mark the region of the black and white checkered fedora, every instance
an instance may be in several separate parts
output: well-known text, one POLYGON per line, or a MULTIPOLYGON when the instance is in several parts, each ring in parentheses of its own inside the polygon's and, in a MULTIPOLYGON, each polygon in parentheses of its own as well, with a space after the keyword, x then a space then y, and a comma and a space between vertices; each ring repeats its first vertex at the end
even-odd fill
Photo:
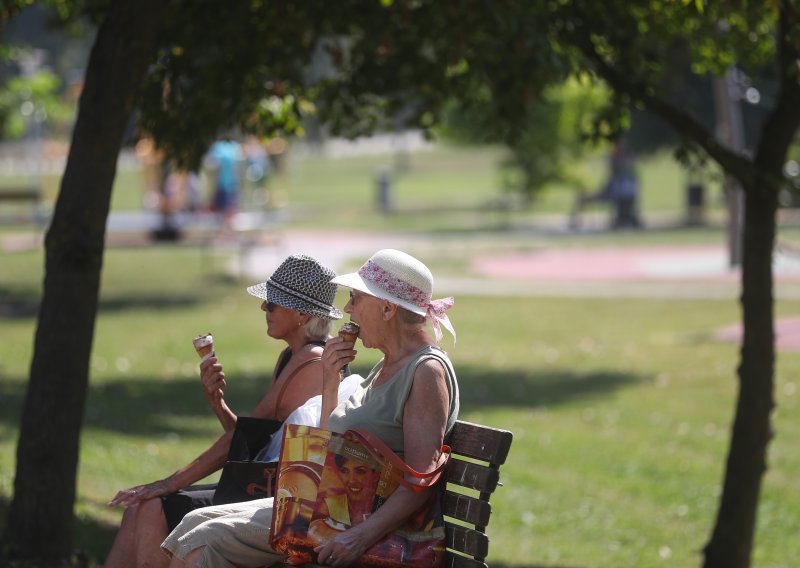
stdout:
POLYGON ((336 284, 329 282, 337 275, 334 271, 307 255, 292 255, 283 262, 266 282, 248 287, 247 291, 252 295, 267 301, 298 312, 327 319, 339 319, 343 317, 343 313, 332 305, 338 288, 336 284))

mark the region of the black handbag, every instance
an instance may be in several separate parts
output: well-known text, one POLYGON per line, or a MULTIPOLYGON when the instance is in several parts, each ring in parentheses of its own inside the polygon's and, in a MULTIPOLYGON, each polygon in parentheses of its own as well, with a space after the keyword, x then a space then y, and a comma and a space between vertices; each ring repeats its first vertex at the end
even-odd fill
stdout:
POLYGON ((217 505, 245 501, 273 496, 274 483, 278 462, 263 462, 253 461, 258 452, 269 443, 273 434, 280 429, 282 421, 249 417, 238 417, 229 450, 228 458, 224 466, 211 503, 217 505))
MULTIPOLYGON (((259 451, 269 443, 274 433, 280 429, 283 421, 250 417, 238 417, 229 449, 229 453, 212 500, 213 505, 218 505, 271 497, 273 493, 278 463, 253 461, 259 451)), ((314 357, 303 362, 284 380, 275 402, 275 412, 284 394, 294 378, 303 367, 321 360, 321 357, 314 357)))

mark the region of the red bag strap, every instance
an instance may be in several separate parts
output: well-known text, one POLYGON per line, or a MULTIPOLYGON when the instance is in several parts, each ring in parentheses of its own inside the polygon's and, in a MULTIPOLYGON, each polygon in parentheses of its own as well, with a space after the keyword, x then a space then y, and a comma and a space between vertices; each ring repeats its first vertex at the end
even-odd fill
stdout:
POLYGON ((359 441, 373 458, 382 462, 386 460, 393 466, 391 472, 400 484, 407 488, 417 492, 422 491, 435 484, 447 466, 451 453, 451 448, 445 444, 441 446, 441 453, 433 470, 428 472, 418 472, 409 466, 379 438, 367 430, 361 429, 348 430, 346 434, 359 441), (404 478, 406 474, 421 481, 417 484, 409 481, 404 478))

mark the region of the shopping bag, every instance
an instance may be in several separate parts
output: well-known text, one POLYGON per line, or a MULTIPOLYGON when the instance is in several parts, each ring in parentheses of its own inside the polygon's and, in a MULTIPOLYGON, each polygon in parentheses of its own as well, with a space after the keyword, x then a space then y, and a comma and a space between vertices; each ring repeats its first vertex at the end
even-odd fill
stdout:
POLYGON ((224 466, 212 500, 213 505, 233 503, 268 497, 272 497, 277 468, 277 463, 254 461, 254 457, 270 440, 273 434, 280 429, 282 421, 249 417, 238 417, 229 450, 228 458, 224 466))
MULTIPOLYGON (((442 446, 442 456, 433 472, 421 474, 410 468, 378 438, 363 430, 353 430, 340 434, 308 426, 286 425, 278 470, 270 544, 275 551, 287 555, 286 564, 302 564, 316 561, 315 548, 351 527, 364 521, 385 502, 400 484, 418 492, 437 483, 446 466, 450 451, 448 446, 442 446), (421 485, 405 480, 405 474, 415 476, 421 485)), ((368 566, 432 568, 441 564, 445 553, 444 524, 440 506, 442 483, 430 492, 423 506, 398 529, 390 533, 369 549, 355 564, 361 566, 368 566)))

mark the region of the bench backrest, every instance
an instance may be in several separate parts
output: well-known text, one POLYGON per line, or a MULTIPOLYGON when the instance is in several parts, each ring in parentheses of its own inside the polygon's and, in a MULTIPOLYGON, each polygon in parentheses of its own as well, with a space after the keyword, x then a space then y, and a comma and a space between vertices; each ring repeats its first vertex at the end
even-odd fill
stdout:
POLYGON ((443 505, 448 553, 444 564, 445 568, 486 568, 485 559, 488 553, 489 540, 485 532, 491 513, 490 497, 499 484, 499 468, 506 460, 513 437, 510 431, 498 429, 458 420, 447 440, 453 452, 448 468, 447 483, 443 505))

